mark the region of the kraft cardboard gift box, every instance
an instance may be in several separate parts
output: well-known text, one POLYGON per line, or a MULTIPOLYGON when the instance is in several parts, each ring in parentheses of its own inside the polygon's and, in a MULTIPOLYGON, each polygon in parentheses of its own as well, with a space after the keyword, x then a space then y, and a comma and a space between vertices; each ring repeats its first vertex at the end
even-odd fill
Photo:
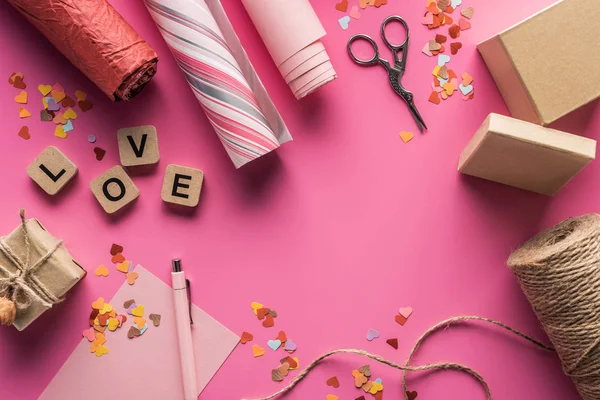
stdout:
POLYGON ((555 194, 591 161, 595 159, 597 141, 492 113, 486 119, 461 154, 458 168, 459 172, 550 196, 555 194))
POLYGON ((486 40, 478 45, 478 49, 486 63, 513 117, 545 126, 578 108, 600 97, 600 80, 597 75, 600 64, 600 41, 597 36, 600 31, 600 0, 564 0, 549 7, 516 25, 486 40))

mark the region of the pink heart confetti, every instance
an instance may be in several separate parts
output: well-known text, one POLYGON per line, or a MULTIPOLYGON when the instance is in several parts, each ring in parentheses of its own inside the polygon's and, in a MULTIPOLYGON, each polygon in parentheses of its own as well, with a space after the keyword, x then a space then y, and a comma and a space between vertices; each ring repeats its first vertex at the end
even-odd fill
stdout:
POLYGON ((360 20, 361 15, 357 6, 353 6, 350 12, 350 17, 358 20, 359 18, 360 20))
POLYGON ((91 342, 95 340, 95 331, 93 327, 89 327, 91 328, 87 329, 82 332, 82 336, 87 339, 88 339, 89 342, 91 342))
POLYGON ((427 12, 425 16, 424 16, 422 20, 422 24, 426 25, 430 25, 433 24, 433 17, 434 17, 432 13, 431 12, 427 12))
POLYGON ((427 42, 424 46, 422 50, 422 52, 428 56, 432 57, 433 55, 429 48, 429 42, 427 42))
POLYGON ((413 311, 412 307, 404 307, 399 309, 399 314, 403 316, 404 318, 408 319, 413 312, 413 311))
POLYGON ((467 30, 471 28, 471 22, 466 19, 462 18, 461 18, 459 22, 459 26, 461 31, 467 30))

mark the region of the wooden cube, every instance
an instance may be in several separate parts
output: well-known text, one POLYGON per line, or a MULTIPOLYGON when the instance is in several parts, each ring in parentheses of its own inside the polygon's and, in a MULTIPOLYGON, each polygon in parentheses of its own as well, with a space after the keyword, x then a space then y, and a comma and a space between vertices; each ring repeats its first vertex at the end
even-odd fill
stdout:
POLYGON ((57 148, 53 146, 49 146, 28 166, 27 173, 31 179, 37 183, 47 194, 54 195, 60 191, 77 173, 78 169, 74 163, 70 160, 57 148))
POLYGON ((161 196, 162 200, 169 203, 182 205, 189 207, 194 207, 198 205, 203 181, 203 172, 200 170, 174 164, 171 164, 166 167, 161 196))
POLYGON ((462 173, 486 179, 527 190, 552 196, 590 162, 595 159, 596 141, 588 138, 578 136, 508 117, 492 113, 487 118, 461 154, 458 169, 462 173))
POLYGON ((94 195, 105 211, 109 214, 114 213, 133 201, 139 196, 139 191, 132 180, 121 166, 114 166, 106 172, 92 181, 90 187, 94 195))
POLYGON ((119 129, 117 133, 121 165, 125 166, 133 166, 155 164, 160 160, 156 127, 149 125, 147 126, 142 126, 119 129))

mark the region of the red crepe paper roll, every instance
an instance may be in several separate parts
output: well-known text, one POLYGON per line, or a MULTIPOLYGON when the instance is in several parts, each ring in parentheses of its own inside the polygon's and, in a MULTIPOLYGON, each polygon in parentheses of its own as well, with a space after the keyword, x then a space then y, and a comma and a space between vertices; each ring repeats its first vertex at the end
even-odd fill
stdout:
POLYGON ((156 72, 158 59, 157 54, 106 0, 7 0, 48 38, 50 42, 105 93, 112 101, 123 100, 128 101, 141 91, 156 72))

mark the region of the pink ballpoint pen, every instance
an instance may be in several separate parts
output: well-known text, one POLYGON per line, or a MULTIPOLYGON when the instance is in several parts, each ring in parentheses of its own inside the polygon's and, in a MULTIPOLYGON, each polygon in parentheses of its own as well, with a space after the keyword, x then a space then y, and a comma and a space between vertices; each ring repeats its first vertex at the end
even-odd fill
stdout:
POLYGON ((174 259, 172 262, 172 284, 174 300, 174 307, 179 347, 182 378, 184 393, 184 400, 196 400, 198 395, 196 377, 191 328, 193 321, 191 315, 191 300, 188 296, 189 288, 189 280, 186 279, 181 268, 181 259, 174 259))

